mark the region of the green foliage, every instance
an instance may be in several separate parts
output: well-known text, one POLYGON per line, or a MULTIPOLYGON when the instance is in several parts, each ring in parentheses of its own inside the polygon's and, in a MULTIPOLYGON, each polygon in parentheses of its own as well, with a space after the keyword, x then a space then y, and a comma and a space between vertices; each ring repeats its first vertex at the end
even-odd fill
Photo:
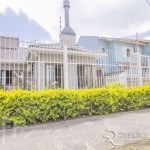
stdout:
POLYGON ((74 118, 82 116, 103 115, 112 113, 132 110, 136 110, 150 107, 150 86, 141 86, 143 87, 126 88, 120 87, 122 88, 111 88, 113 87, 96 89, 76 90, 63 90, 59 89, 55 90, 45 90, 37 92, 33 91, 18 90, 7 92, 9 91, 0 91, 0 126, 3 122, 7 125, 13 124, 18 125, 28 125, 47 122, 50 121, 54 121, 62 119, 65 120, 65 119, 74 118))
POLYGON ((125 88, 125 85, 122 83, 118 82, 114 82, 109 84, 108 83, 107 88, 125 88))

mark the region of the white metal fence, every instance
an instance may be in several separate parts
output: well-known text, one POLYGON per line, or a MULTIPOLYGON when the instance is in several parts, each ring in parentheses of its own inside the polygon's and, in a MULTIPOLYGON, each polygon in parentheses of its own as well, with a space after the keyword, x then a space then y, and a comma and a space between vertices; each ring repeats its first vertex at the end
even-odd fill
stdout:
MULTIPOLYGON (((22 42, 21 41, 19 45, 17 39, 5 39, 4 41, 0 40, 0 88, 8 90, 15 89, 34 89, 39 90, 49 88, 68 88, 73 89, 92 88, 96 88, 105 86, 111 83, 117 82, 122 83, 126 86, 138 86, 146 84, 150 84, 150 56, 143 56, 138 52, 128 58, 128 59, 121 61, 109 61, 108 53, 103 50, 97 50, 85 49, 78 47, 72 47, 68 48, 60 44, 50 44, 22 42)), ((113 60, 114 60, 114 56, 111 56, 113 60)))

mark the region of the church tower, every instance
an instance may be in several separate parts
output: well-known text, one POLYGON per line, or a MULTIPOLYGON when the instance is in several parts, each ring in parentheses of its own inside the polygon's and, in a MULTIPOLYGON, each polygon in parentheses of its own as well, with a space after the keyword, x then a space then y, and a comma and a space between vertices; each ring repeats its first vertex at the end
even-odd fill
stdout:
POLYGON ((76 35, 72 28, 70 27, 69 20, 69 14, 70 4, 69 0, 64 0, 63 5, 65 13, 65 26, 64 28, 61 32, 60 39, 62 43, 62 44, 66 45, 70 47, 72 47, 76 45, 76 35))

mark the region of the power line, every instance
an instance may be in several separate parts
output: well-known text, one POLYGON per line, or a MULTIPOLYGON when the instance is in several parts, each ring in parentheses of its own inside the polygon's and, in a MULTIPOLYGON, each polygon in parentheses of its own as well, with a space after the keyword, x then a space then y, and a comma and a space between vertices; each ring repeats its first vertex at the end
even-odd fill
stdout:
POLYGON ((150 6, 150 1, 149 0, 145 0, 148 5, 150 6))

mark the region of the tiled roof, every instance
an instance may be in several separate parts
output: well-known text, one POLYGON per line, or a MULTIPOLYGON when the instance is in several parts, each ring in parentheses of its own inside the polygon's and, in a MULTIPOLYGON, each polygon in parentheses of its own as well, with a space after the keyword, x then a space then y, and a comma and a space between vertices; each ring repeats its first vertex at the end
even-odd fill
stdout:
POLYGON ((108 41, 114 41, 128 43, 134 44, 145 45, 150 43, 150 40, 140 39, 137 40, 135 39, 121 38, 115 38, 103 37, 99 37, 99 39, 100 39, 108 41))

